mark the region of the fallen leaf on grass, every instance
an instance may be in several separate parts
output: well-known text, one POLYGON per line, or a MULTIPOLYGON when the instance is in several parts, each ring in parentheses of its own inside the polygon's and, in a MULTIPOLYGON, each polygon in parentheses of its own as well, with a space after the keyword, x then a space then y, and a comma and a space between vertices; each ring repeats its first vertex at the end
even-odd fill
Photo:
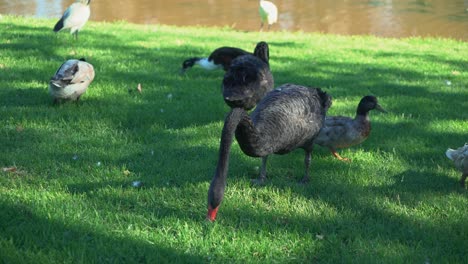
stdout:
POLYGON ((318 234, 316 236, 317 239, 322 240, 324 239, 324 235, 318 234))
POLYGON ((5 172, 16 172, 17 170, 17 168, 15 167, 6 167, 2 168, 2 171, 5 172))
POLYGON ((451 74, 456 75, 460 75, 460 72, 455 70, 451 72, 453 73, 451 74))
POLYGON ((126 176, 128 176, 132 173, 130 171, 126 169, 126 170, 123 171, 123 174, 126 176))

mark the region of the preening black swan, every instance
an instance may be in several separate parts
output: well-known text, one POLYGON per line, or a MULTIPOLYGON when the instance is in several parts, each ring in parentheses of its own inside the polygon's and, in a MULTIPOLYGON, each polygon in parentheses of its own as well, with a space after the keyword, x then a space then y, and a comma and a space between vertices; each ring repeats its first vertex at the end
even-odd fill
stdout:
POLYGON ((233 60, 230 68, 225 74, 222 84, 223 97, 224 97, 226 103, 231 107, 241 107, 247 110, 252 109, 267 93, 273 89, 274 85, 273 77, 270 71, 269 62, 269 50, 267 42, 259 42, 256 47, 253 55, 246 55, 240 56, 233 60))
POLYGON ((324 147, 328 147, 334 157, 343 161, 349 161, 349 159, 341 157, 336 151, 337 148, 345 148, 359 144, 366 140, 370 134, 371 126, 369 116, 369 111, 375 109, 382 112, 386 112, 379 104, 377 98, 373 96, 364 96, 358 105, 355 118, 339 116, 326 116, 325 123, 314 143, 324 147))
MULTIPOLYGON (((196 65, 198 65, 207 70, 211 70, 223 68, 224 72, 228 70, 233 60, 238 57, 244 55, 251 55, 253 54, 240 48, 230 47, 221 47, 216 49, 210 54, 208 58, 195 57, 187 59, 182 63, 181 73, 183 73, 190 68, 196 65)), ((256 45, 258 46, 262 41, 256 45)))
POLYGON ((297 148, 303 148, 305 152, 305 175, 302 181, 307 181, 309 177, 309 169, 314 141, 322 126, 326 112, 331 104, 331 97, 318 88, 308 88, 303 86, 291 84, 285 84, 267 94, 258 104, 256 108, 250 115, 241 107, 233 107, 225 120, 221 138, 217 167, 208 192, 208 208, 207 219, 211 221, 215 220, 219 206, 224 196, 229 160, 230 149, 234 134, 242 150, 246 155, 254 157, 262 157, 262 166, 260 176, 260 181, 266 178, 266 164, 267 156, 271 154, 285 154, 297 148))

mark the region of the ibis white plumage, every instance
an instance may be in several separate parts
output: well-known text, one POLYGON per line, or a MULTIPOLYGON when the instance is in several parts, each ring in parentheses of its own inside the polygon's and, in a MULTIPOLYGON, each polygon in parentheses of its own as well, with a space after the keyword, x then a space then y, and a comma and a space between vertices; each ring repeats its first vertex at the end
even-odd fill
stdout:
POLYGON ((78 36, 78 33, 88 20, 90 16, 90 4, 91 0, 76 0, 73 4, 68 7, 61 18, 54 27, 53 31, 58 32, 64 29, 70 29, 70 33, 74 35, 76 40, 78 36))
POLYGON ((268 23, 268 29, 269 29, 271 25, 277 22, 278 16, 278 10, 275 4, 269 1, 261 0, 260 0, 259 13, 260 13, 261 21, 261 31, 265 22, 268 23))

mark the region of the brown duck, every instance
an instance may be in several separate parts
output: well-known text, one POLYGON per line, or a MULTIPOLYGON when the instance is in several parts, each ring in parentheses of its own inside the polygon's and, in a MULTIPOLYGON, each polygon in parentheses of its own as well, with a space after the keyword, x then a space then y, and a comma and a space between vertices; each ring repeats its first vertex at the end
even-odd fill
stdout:
POLYGON ((373 96, 364 96, 361 100, 358 106, 355 118, 339 116, 332 116, 326 117, 324 125, 314 143, 328 148, 335 157, 343 161, 349 161, 349 159, 341 157, 336 151, 337 148, 345 148, 359 144, 367 139, 371 130, 371 126, 369 116, 369 111, 375 109, 382 112, 386 112, 378 103, 377 98, 373 96))

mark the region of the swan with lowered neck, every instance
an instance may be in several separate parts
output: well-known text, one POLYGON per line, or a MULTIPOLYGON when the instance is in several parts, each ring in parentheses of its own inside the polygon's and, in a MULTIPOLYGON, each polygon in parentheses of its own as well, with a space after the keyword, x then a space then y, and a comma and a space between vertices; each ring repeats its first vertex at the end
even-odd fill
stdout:
MULTIPOLYGON (((270 92, 259 102, 256 108, 249 116, 241 105, 237 105, 230 111, 225 120, 221 138, 217 167, 208 192, 208 209, 207 218, 210 222, 215 220, 219 206, 223 198, 226 184, 231 144, 235 135, 241 149, 246 155, 254 157, 262 157, 262 166, 259 180, 264 181, 266 177, 266 164, 267 156, 271 154, 285 154, 297 148, 303 148, 305 152, 305 175, 302 181, 309 181, 309 169, 314 141, 322 126, 326 112, 331 104, 331 97, 318 88, 308 88, 303 86, 291 84, 285 84, 270 92)), ((228 104, 230 99, 225 99, 228 104)))

